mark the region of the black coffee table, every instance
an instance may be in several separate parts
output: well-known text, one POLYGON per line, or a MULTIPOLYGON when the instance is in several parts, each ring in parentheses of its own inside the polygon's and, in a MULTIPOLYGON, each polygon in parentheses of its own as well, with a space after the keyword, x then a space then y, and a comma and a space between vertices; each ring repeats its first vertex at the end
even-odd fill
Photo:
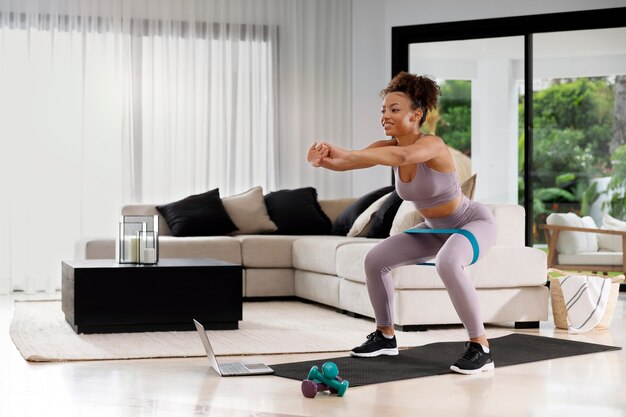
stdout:
POLYGON ((103 333, 159 331, 195 330, 192 319, 196 319, 208 329, 215 330, 238 329, 238 321, 242 319, 242 267, 238 265, 214 259, 182 259, 160 259, 158 265, 144 265, 118 264, 113 260, 86 260, 62 262, 62 307, 66 320, 77 333, 103 333))

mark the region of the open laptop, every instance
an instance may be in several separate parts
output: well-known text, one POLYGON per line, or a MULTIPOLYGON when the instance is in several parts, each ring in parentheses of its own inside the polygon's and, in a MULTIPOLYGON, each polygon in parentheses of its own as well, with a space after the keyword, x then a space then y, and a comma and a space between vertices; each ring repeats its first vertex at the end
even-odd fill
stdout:
POLYGON ((220 364, 217 360, 209 341, 208 337, 204 328, 198 321, 194 319, 194 323, 201 340, 204 346, 212 368, 221 376, 231 376, 252 375, 269 374, 274 373, 273 369, 266 365, 261 363, 245 363, 241 362, 237 363, 226 363, 220 364))

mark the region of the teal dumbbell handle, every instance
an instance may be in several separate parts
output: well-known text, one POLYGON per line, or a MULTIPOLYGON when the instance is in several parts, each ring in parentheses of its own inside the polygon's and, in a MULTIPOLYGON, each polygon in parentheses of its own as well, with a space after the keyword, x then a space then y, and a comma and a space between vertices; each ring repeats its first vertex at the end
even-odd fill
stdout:
POLYGON ((317 378, 314 378, 318 375, 319 371, 317 366, 313 366, 310 370, 307 379, 312 380, 317 378))
POLYGON ((324 376, 319 370, 317 366, 313 366, 310 371, 307 379, 312 380, 316 380, 326 385, 331 388, 335 389, 340 397, 344 395, 350 383, 346 379, 340 382, 335 379, 330 379, 324 376))
POLYGON ((344 380, 340 382, 339 381, 335 381, 338 383, 333 388, 337 390, 339 398, 340 397, 342 397, 345 393, 349 386, 349 381, 345 380, 344 380))

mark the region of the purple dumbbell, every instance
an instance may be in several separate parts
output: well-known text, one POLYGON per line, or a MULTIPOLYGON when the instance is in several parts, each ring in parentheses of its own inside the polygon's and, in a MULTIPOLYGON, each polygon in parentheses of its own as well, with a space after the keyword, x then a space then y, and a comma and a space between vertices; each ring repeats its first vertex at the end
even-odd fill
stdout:
POLYGON ((344 381, 338 374, 338 370, 336 364, 332 362, 327 362, 322 365, 321 373, 317 366, 313 366, 310 371, 307 379, 303 381, 301 388, 302 392, 305 397, 312 398, 319 392, 326 391, 330 391, 330 393, 337 394, 341 397, 344 395, 349 385, 349 381, 344 381))
POLYGON ((318 392, 330 391, 332 392, 331 388, 324 384, 320 382, 312 380, 306 379, 302 381, 301 388, 302 393, 305 397, 310 398, 314 398, 318 392))

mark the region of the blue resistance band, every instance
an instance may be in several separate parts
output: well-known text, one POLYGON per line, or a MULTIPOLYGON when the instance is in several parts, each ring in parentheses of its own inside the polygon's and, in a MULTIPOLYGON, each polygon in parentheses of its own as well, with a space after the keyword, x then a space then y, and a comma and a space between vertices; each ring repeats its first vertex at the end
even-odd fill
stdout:
MULTIPOLYGON (((474 255, 470 265, 474 264, 478 260, 479 254, 479 246, 477 241, 475 237, 472 233, 467 230, 463 229, 431 229, 413 228, 404 231, 404 233, 415 234, 453 234, 457 233, 462 235, 466 237, 469 241, 473 249, 474 255)), ((417 264, 420 265, 428 265, 433 266, 436 264, 428 262, 417 264)))

